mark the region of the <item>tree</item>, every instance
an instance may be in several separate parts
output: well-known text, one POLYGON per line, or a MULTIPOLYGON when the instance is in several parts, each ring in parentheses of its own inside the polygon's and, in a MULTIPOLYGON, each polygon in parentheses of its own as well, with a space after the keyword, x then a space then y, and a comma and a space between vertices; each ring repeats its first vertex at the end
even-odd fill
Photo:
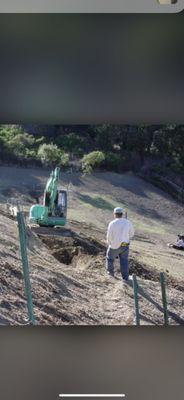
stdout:
POLYGON ((121 154, 119 154, 111 152, 107 152, 105 155, 105 166, 107 170, 120 171, 122 166, 122 164, 124 160, 121 154))
POLYGON ((87 173, 93 172, 92 171, 93 169, 98 167, 102 164, 105 159, 105 156, 103 152, 99 151, 94 151, 90 153, 89 153, 82 158, 82 170, 87 173))
POLYGON ((97 145, 95 146, 99 149, 102 149, 108 151, 112 150, 113 136, 112 130, 113 132, 113 128, 111 125, 107 124, 101 124, 103 125, 99 125, 91 127, 91 137, 93 137, 94 141, 93 143, 97 145))
POLYGON ((69 160, 69 155, 58 148, 56 144, 50 143, 52 144, 42 144, 39 148, 38 152, 38 156, 41 160, 43 164, 52 166, 53 167, 57 165, 60 166, 65 166, 68 164, 69 160))
POLYGON ((4 125, 0 125, 0 138, 6 143, 12 140, 16 135, 23 134, 24 132, 24 131, 20 125, 6 125, 2 124, 4 125))
POLYGON ((63 135, 59 136, 56 140, 57 145, 61 146, 62 148, 71 153, 71 155, 75 154, 77 155, 83 153, 83 149, 85 146, 85 141, 83 137, 81 137, 75 133, 73 132, 71 132, 67 135, 63 135))
POLYGON ((33 136, 26 133, 19 133, 7 141, 7 145, 8 149, 13 152, 16 156, 20 156, 24 157, 29 156, 29 151, 31 151, 33 146, 34 146, 35 140, 33 136))

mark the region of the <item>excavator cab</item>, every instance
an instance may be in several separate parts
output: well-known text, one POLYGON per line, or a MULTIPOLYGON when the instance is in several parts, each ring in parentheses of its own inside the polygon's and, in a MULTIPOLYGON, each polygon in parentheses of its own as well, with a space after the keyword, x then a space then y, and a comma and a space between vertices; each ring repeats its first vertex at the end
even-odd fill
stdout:
POLYGON ((67 191, 62 189, 58 189, 57 187, 59 179, 59 173, 60 169, 57 167, 52 173, 46 185, 45 192, 44 190, 43 204, 38 204, 34 205, 30 208, 29 219, 30 224, 36 224, 40 226, 46 226, 50 227, 59 226, 63 226, 66 224, 67 212, 67 191))
POLYGON ((55 215, 66 218, 67 214, 67 191, 65 190, 58 190, 56 205, 55 210, 55 215))

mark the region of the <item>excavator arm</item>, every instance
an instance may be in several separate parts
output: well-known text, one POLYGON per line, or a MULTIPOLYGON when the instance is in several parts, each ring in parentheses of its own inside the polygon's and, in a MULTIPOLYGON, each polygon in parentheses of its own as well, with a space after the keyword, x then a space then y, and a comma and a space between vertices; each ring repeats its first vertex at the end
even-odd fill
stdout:
POLYGON ((58 190, 58 186, 60 169, 61 168, 57 167, 52 172, 48 180, 44 191, 44 195, 43 204, 38 204, 31 207, 29 216, 29 220, 31 224, 37 224, 41 226, 62 226, 66 224, 67 202, 67 194, 66 190, 58 190))
POLYGON ((52 172, 50 177, 48 181, 47 182, 46 187, 44 192, 44 196, 43 205, 46 207, 48 207, 48 213, 51 215, 56 205, 58 194, 58 185, 60 169, 59 167, 55 167, 57 168, 53 171, 52 172))

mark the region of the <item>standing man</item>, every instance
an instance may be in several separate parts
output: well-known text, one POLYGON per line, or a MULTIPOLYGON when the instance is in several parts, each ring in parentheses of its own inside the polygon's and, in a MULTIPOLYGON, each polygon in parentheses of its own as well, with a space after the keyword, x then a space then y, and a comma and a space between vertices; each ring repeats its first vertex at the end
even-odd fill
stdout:
POLYGON ((120 260, 120 265, 121 273, 123 280, 128 281, 129 277, 129 270, 128 259, 130 239, 134 236, 134 229, 132 223, 127 219, 123 217, 123 209, 119 207, 114 209, 114 220, 110 222, 107 232, 107 241, 108 247, 106 257, 106 267, 108 275, 114 276, 114 261, 117 256, 120 260))

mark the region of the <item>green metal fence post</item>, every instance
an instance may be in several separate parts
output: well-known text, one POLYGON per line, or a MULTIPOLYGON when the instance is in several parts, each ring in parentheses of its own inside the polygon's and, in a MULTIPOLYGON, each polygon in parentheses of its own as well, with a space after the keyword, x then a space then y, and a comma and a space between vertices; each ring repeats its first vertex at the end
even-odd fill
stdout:
POLYGON ((160 274, 161 289, 162 293, 162 298, 164 313, 164 323, 165 325, 169 325, 168 312, 167 307, 167 303, 166 288, 165 275, 162 271, 160 274))
POLYGON ((23 270, 23 274, 25 287, 25 291, 27 302, 28 313, 29 319, 32 324, 35 324, 35 320, 33 310, 33 306, 31 288, 30 278, 29 271, 29 266, 27 253, 26 238, 26 231, 23 213, 20 211, 17 212, 17 217, 19 233, 20 249, 22 261, 23 270))
POLYGON ((136 325, 139 326, 140 324, 140 320, 139 307, 138 290, 138 286, 137 279, 135 274, 133 274, 133 283, 134 297, 135 311, 136 321, 136 325))

